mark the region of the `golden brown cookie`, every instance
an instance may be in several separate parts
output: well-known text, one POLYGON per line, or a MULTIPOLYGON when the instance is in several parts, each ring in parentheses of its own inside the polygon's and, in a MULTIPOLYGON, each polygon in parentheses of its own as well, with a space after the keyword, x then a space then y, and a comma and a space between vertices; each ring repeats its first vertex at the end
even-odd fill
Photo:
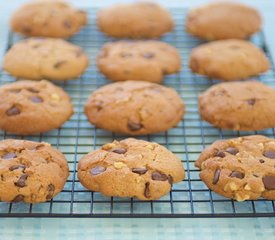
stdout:
POLYGON ((257 81, 245 81, 243 82, 232 82, 216 84, 208 89, 199 96, 199 109, 201 118, 207 121, 215 126, 223 129, 242 130, 258 130, 275 127, 275 90, 257 81))
POLYGON ((97 24, 100 30, 108 35, 112 37, 123 38, 157 38, 168 32, 172 31, 173 27, 173 21, 171 16, 169 12, 158 4, 150 2, 139 2, 141 3, 120 4, 104 9, 100 11, 97 17, 97 24))
POLYGON ((31 39, 24 40, 17 43, 8 51, 4 58, 3 66, 5 70, 15 77, 28 79, 39 80, 45 79, 50 80, 70 80, 79 77, 85 70, 88 66, 89 62, 88 58, 81 48, 66 41, 60 39, 44 38, 29 38, 31 39))
POLYGON ((97 191, 107 196, 128 197, 135 197, 141 200, 153 200, 158 199, 170 191, 173 183, 183 181, 185 173, 180 159, 167 149, 157 143, 129 138, 121 141, 115 141, 111 143, 103 145, 101 148, 86 155, 79 161, 78 168, 78 177, 83 186, 93 191, 97 191))
POLYGON ((269 68, 269 62, 263 51, 251 43, 247 41, 241 40, 221 40, 200 45, 192 50, 190 57, 189 65, 192 71, 199 74, 205 75, 211 78, 219 79, 225 81, 231 81, 238 80, 254 76, 267 71, 269 68))
POLYGON ((73 115, 73 107, 69 95, 60 88, 47 81, 31 81, 25 80, 4 85, 0 89, 0 129, 17 134, 25 135, 45 132, 59 127, 73 115))
POLYGON ((102 48, 100 53, 97 58, 97 64, 100 71, 108 78, 114 81, 137 80, 160 83, 166 74, 172 74, 178 72, 181 67, 181 58, 178 50, 174 47, 166 43, 158 41, 119 41, 112 43, 108 43, 102 48))
POLYGON ((87 22, 87 17, 85 12, 74 8, 64 1, 58 0, 52 1, 46 0, 40 1, 33 1, 26 4, 19 8, 13 15, 11 21, 11 26, 12 30, 18 33, 28 36, 39 36, 46 37, 63 38, 67 38, 73 35, 79 31, 87 22))
POLYGON ((141 135, 165 131, 177 125, 182 118, 184 113, 184 104, 180 97, 175 90, 157 84, 140 81, 124 81, 107 85, 100 88, 91 94, 85 106, 85 112, 90 122, 96 126, 110 131, 134 135, 141 135))
POLYGON ((9 202, 21 202, 36 203, 48 201, 60 192, 63 188, 69 175, 69 171, 67 162, 63 154, 49 144, 47 143, 34 142, 30 141, 9 139, 0 142, 0 201, 9 202))
POLYGON ((215 2, 193 9, 188 13, 186 21, 186 31, 198 37, 208 40, 231 39, 246 39, 261 29, 261 25, 262 23, 260 14, 257 10, 249 6, 243 4, 231 2, 215 2))
POLYGON ((238 201, 251 200, 257 199, 263 197, 268 199, 275 200, 275 170, 274 166, 275 154, 275 140, 259 135, 254 135, 225 140, 216 141, 202 152, 199 158, 196 162, 196 166, 200 168, 200 177, 211 190, 226 197, 234 199, 238 201))

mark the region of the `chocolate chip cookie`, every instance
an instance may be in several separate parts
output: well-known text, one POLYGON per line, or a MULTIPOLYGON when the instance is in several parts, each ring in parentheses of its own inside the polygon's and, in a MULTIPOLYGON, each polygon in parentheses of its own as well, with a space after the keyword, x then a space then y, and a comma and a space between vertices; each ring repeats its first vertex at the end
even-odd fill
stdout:
POLYGON ((0 201, 9 202, 24 202, 33 203, 44 202, 50 200, 62 190, 69 175, 68 164, 63 154, 51 146, 50 144, 23 140, 16 140, 10 139, 8 140, 0 141, 0 201))
POLYGON ((178 72, 181 67, 181 58, 178 50, 174 47, 166 43, 158 41, 118 41, 120 42, 106 43, 97 58, 97 64, 100 71, 108 78, 114 81, 139 80, 160 83, 166 74, 172 74, 178 72))
POLYGON ((45 132, 59 127, 73 115, 73 107, 71 103, 69 95, 60 88, 47 81, 31 81, 25 80, 4 85, 0 89, 0 129, 17 134, 25 135, 45 132))
POLYGON ((63 1, 53 1, 33 1, 24 5, 17 10, 13 15, 10 23, 12 30, 23 35, 30 36, 38 36, 60 38, 67 38, 73 35, 79 31, 87 22, 87 17, 85 12, 74 8, 67 3, 63 1))
POLYGON ((209 43, 203 44, 196 48, 192 50, 190 57, 189 65, 192 71, 199 74, 205 75, 211 78, 219 79, 225 81, 232 81, 247 78, 251 76, 254 76, 267 71, 269 68, 269 62, 263 51, 251 43, 247 41, 241 40, 221 40, 209 43))
POLYGON ((233 39, 246 39, 261 29, 261 25, 262 23, 260 14, 257 10, 249 6, 237 3, 231 2, 213 2, 213 3, 202 6, 191 10, 188 14, 186 20, 186 31, 196 36, 208 40, 233 39))
POLYGON ((3 66, 5 70, 15 77, 28 79, 39 80, 43 79, 52 80, 69 80, 78 77, 84 72, 88 65, 88 58, 81 48, 70 43, 60 39, 44 38, 31 38, 17 43, 8 51, 4 58, 3 66))
POLYGON ((97 17, 97 24, 100 30, 108 35, 112 37, 123 38, 157 38, 168 32, 172 31, 173 27, 173 21, 171 16, 169 12, 158 4, 149 2, 139 2, 141 3, 120 4, 109 7, 100 11, 97 17))
POLYGON ((201 178, 211 190, 226 197, 240 201, 256 199, 263 197, 268 199, 275 200, 275 170, 274 166, 275 156, 275 140, 259 135, 254 135, 225 140, 216 141, 202 152, 195 164, 201 169, 200 176, 201 178))
POLYGON ((134 135, 141 135, 164 131, 165 131, 175 126, 182 119, 184 112, 184 104, 175 90, 157 84, 140 81, 125 81, 111 84, 102 87, 91 94, 85 106, 85 112, 90 122, 96 126, 110 131, 134 135))
POLYGON ((199 96, 199 110, 202 118, 215 126, 223 129, 242 130, 258 130, 275 127, 275 90, 257 81, 247 81, 243 82, 230 82, 217 84, 211 87, 199 96))
POLYGON ((158 199, 169 192, 173 183, 179 182, 183 180, 185 175, 183 166, 179 158, 167 149, 157 143, 129 138, 121 141, 116 141, 104 145, 98 150, 92 152, 86 155, 79 161, 78 168, 78 177, 83 186, 90 190, 100 192, 106 196, 129 197, 135 197, 141 200, 153 200, 158 199))

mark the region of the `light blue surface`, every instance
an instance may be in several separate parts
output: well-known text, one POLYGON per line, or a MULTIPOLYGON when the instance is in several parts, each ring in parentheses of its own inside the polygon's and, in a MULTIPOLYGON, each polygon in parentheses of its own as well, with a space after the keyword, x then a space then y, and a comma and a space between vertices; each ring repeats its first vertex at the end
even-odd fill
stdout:
MULTIPOLYGON (((258 218, 250 219, 246 218, 242 219, 230 218, 228 219, 0 219, 0 240, 37 239, 65 239, 67 240, 84 239, 147 239, 221 239, 225 240, 230 239, 258 239, 271 240, 275 239, 275 218, 258 218)), ((268 45, 271 46, 273 51, 275 48, 275 36, 272 25, 275 18, 275 2, 271 1, 259 1, 246 1, 262 10, 266 22, 265 27, 268 45)), ((6 40, 7 28, 7 20, 11 10, 18 4, 26 1, 24 0, 11 0, 7 3, 2 0, 0 0, 0 39, 1 41, 0 52, 3 52, 4 41, 6 40)), ((71 2, 84 6, 87 5, 91 6, 91 1, 95 5, 100 6, 101 4, 105 5, 109 2, 118 2, 116 1, 101 1, 79 0, 71 2)), ((191 3, 184 3, 184 1, 159 1, 168 6, 179 6, 183 7, 190 6, 191 3)), ((192 4, 197 4, 204 1, 192 1, 192 4)))

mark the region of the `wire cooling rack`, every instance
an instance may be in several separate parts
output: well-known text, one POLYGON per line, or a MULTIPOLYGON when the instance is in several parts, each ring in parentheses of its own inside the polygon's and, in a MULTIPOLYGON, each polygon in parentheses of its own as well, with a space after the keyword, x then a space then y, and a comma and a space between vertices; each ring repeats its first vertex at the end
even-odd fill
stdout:
MULTIPOLYGON (((217 139, 234 137, 242 135, 261 134, 271 137, 275 137, 274 128, 256 132, 246 132, 226 131, 215 128, 205 122, 201 121, 198 113, 197 98, 200 93, 216 82, 215 80, 210 80, 204 77, 192 74, 188 68, 188 57, 191 49, 203 42, 184 32, 184 19, 187 11, 183 9, 170 9, 176 24, 175 30, 161 39, 177 47, 181 54, 183 61, 183 69, 180 73, 166 77, 164 84, 177 90, 186 104, 186 114, 178 126, 166 132, 138 137, 146 140, 155 141, 167 147, 181 158, 186 170, 186 179, 180 183, 174 185, 172 191, 167 195, 156 201, 141 201, 134 199, 107 197, 95 192, 91 192, 82 187, 77 178, 77 162, 82 156, 106 143, 110 142, 115 139, 120 139, 128 137, 92 127, 83 113, 83 106, 89 94, 100 86, 109 83, 98 71, 95 65, 95 58, 102 45, 109 41, 114 41, 98 31, 95 24, 96 9, 88 9, 89 17, 89 24, 79 33, 69 41, 84 48, 90 57, 90 66, 85 74, 78 79, 67 82, 55 82, 70 94, 75 110, 74 116, 59 129, 38 135, 24 137, 11 135, 5 132, 0 132, 0 139, 15 138, 49 142, 56 147, 66 155, 70 169, 70 175, 63 191, 49 202, 37 204, 13 203, 0 203, 0 217, 257 217, 266 217, 275 216, 275 206, 274 201, 262 199, 256 201, 236 202, 225 198, 209 190, 199 177, 199 170, 194 167, 194 163, 205 146, 210 144, 217 139)), ((275 72, 270 53, 265 41, 264 34, 260 32, 250 40, 265 51, 272 64, 270 71, 257 78, 269 85, 275 86, 275 72)), ((0 85, 16 80, 2 71, 0 78, 0 85)), ((17 35, 10 33, 7 48, 20 39, 17 35)))

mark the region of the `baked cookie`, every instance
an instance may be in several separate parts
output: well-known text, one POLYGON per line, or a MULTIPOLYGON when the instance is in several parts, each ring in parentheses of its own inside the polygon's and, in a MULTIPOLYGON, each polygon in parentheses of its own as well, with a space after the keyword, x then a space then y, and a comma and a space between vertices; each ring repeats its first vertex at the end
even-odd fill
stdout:
POLYGON ((87 22, 87 17, 84 11, 75 9, 67 3, 63 1, 53 0, 51 1, 47 0, 42 1, 33 1, 24 5, 17 10, 12 17, 10 25, 13 31, 28 36, 38 36, 60 38, 67 38, 73 35, 79 31, 87 22))
POLYGON ((232 81, 247 78, 265 72, 269 69, 269 62, 263 51, 251 43, 243 40, 221 40, 200 45, 200 46, 193 49, 190 56, 190 60, 189 65, 192 71, 199 74, 205 75, 211 78, 219 79, 225 81, 232 81))
POLYGON ((141 3, 121 4, 116 5, 102 10, 98 13, 97 18, 97 24, 100 30, 106 34, 112 37, 123 38, 157 38, 168 32, 172 31, 173 27, 173 21, 171 16, 169 12, 156 3, 148 2, 139 2, 141 3))
POLYGON ((174 47, 166 43, 158 41, 118 41, 120 42, 108 43, 103 46, 100 53, 97 58, 97 64, 100 71, 108 78, 114 81, 139 80, 160 83, 166 74, 172 74, 178 72, 181 67, 181 58, 178 50, 174 47))
POLYGON ((244 82, 230 82, 217 84, 211 87, 199 96, 199 111, 202 119, 203 119, 217 127, 224 129, 241 130, 258 130, 275 127, 275 90, 267 86, 260 82, 254 81, 246 81, 244 82))
POLYGON ((81 48, 65 41, 60 39, 40 38, 29 38, 31 39, 24 40, 17 43, 8 51, 4 58, 3 66, 5 70, 15 77, 28 79, 39 80, 43 79, 52 80, 69 80, 78 77, 84 72, 88 65, 88 58, 81 48))
POLYGON ((71 103, 69 95, 60 88, 47 81, 38 81, 40 82, 24 80, 5 85, 0 88, 0 129, 17 134, 25 135, 45 132, 59 127, 73 115, 73 107, 71 103))
POLYGON ((220 140, 215 142, 203 151, 195 164, 201 170, 200 177, 211 190, 226 197, 234 199, 238 201, 253 200, 262 197, 269 199, 275 200, 275 170, 274 166, 275 152, 275 140, 259 135, 254 135, 225 140, 220 140))
POLYGON ((63 188, 69 175, 68 164, 63 154, 49 144, 48 143, 9 139, 0 142, 0 201, 9 202, 22 202, 35 203, 48 201, 60 192, 63 188))
POLYGON ((249 6, 237 3, 231 2, 213 2, 213 3, 202 6, 191 10, 188 14, 186 18, 186 31, 196 36, 208 40, 233 39, 246 39, 261 29, 261 25, 262 23, 260 14, 257 10, 249 6))
POLYGON ((100 192, 106 196, 129 197, 135 197, 141 200, 153 200, 158 199, 169 192, 173 183, 179 182, 183 180, 185 175, 183 166, 179 158, 167 149, 157 143, 129 138, 121 141, 117 141, 104 145, 98 150, 92 152, 86 155, 79 161, 78 168, 78 178, 83 186, 90 190, 100 192))
POLYGON ((134 135, 141 135, 164 131, 165 131, 175 126, 182 119, 184 112, 184 104, 175 90, 157 84, 140 81, 125 81, 111 84, 102 87, 91 94, 85 106, 85 112, 90 122, 96 126, 110 131, 134 135))

